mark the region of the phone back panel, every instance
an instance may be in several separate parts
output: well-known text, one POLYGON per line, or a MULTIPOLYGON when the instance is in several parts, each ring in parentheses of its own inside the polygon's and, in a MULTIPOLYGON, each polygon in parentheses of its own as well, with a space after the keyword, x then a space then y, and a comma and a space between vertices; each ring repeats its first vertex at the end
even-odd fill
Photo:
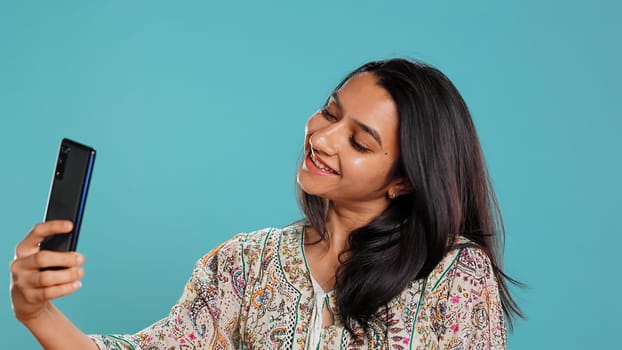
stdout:
POLYGON ((95 157, 95 149, 64 138, 61 143, 51 186, 44 220, 71 220, 74 224, 73 230, 68 234, 60 234, 47 237, 40 245, 41 249, 60 251, 75 251, 79 233, 95 157))

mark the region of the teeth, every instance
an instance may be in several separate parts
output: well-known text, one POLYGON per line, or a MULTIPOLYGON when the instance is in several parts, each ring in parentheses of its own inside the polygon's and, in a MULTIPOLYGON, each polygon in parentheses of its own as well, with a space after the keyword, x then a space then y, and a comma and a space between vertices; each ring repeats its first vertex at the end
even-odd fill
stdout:
POLYGON ((313 153, 311 153, 311 159, 314 165, 320 169, 334 174, 335 172, 331 169, 328 168, 318 161, 315 157, 313 153))

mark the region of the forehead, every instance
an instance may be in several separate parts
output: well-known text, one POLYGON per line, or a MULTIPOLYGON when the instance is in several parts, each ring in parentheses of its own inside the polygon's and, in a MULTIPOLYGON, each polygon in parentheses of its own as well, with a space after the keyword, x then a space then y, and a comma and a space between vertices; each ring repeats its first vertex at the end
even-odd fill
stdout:
POLYGON ((376 130, 384 141, 396 142, 398 126, 398 122, 397 109, 393 100, 389 93, 377 83, 377 78, 371 73, 366 72, 358 74, 349 79, 336 93, 344 113, 344 117, 355 119, 360 122, 376 130))

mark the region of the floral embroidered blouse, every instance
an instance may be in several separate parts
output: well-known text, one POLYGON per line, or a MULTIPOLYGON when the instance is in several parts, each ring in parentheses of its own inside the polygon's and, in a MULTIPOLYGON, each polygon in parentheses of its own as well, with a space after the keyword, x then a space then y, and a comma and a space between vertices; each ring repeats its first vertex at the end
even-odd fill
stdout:
POLYGON ((92 340, 103 350, 116 349, 166 350, 179 349, 469 349, 504 349, 506 345, 506 331, 497 283, 489 260, 483 251, 462 237, 457 246, 446 255, 427 278, 413 281, 383 309, 379 312, 366 331, 355 327, 356 338, 346 331, 336 309, 335 289, 324 293, 311 276, 304 253, 304 230, 300 223, 280 229, 272 228, 235 236, 210 252, 198 261, 181 297, 171 310, 168 316, 139 332, 131 335, 91 335, 92 340), (333 325, 321 326, 324 306, 332 313, 333 325))

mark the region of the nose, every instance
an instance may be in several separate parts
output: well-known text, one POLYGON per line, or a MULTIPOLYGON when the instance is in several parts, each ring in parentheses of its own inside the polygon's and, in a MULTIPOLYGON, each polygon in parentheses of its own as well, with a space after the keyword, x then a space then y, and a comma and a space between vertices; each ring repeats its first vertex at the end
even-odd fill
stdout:
POLYGON ((341 137, 343 126, 339 123, 334 123, 329 125, 315 131, 310 135, 309 140, 310 147, 315 151, 329 156, 336 154, 342 141, 343 137, 341 137))

